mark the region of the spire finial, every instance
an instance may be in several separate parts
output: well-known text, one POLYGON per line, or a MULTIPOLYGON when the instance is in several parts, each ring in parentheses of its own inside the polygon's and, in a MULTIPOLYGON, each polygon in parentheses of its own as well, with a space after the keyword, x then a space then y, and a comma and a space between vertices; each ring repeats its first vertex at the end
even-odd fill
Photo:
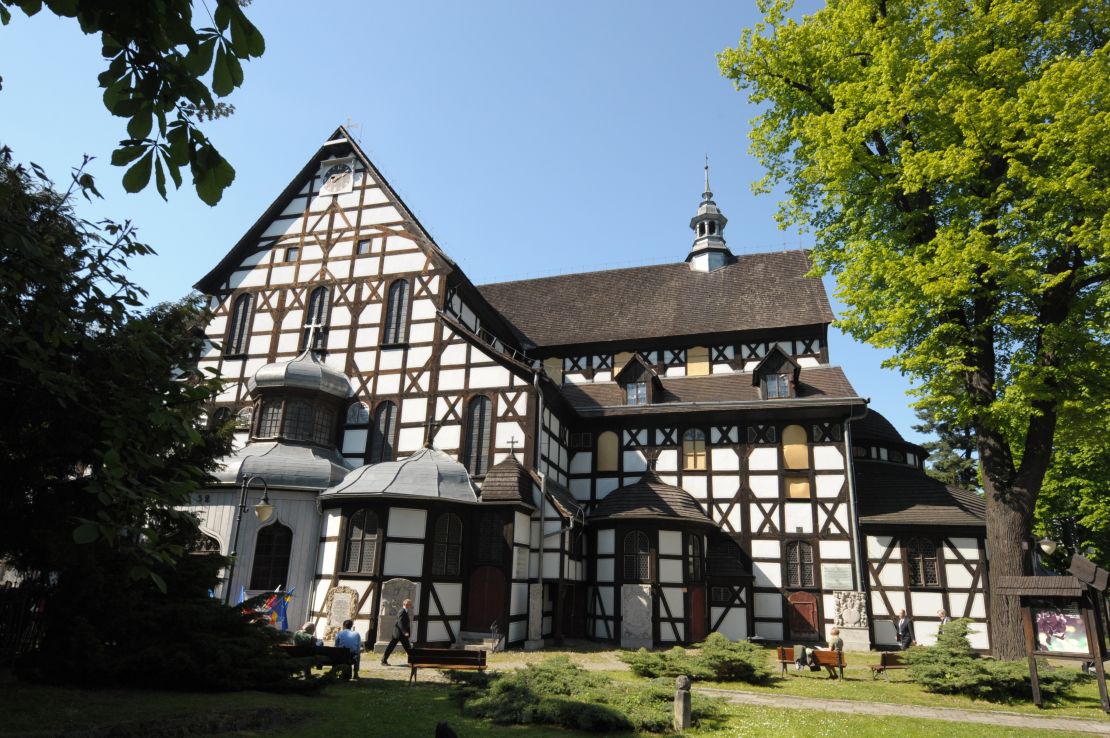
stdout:
POLYGON ((704 166, 705 178, 705 185, 704 194, 706 201, 712 197, 712 193, 710 189, 709 176, 709 171, 708 156, 709 155, 705 154, 705 162, 704 166))

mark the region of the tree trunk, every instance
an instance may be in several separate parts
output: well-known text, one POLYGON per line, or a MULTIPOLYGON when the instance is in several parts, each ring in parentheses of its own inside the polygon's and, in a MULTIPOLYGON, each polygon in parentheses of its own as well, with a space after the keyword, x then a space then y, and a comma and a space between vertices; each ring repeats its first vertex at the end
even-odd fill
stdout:
POLYGON ((1002 576, 1025 574, 1024 562, 1026 554, 1021 545, 1029 534, 1031 522, 1029 515, 1020 508, 1026 506, 1007 504, 1018 498, 1028 498, 1027 491, 1012 489, 996 491, 988 475, 983 475, 986 507, 987 548, 990 592, 989 615, 991 654, 995 659, 1016 660, 1025 658, 1024 636, 1018 597, 998 594, 997 584, 1002 576))

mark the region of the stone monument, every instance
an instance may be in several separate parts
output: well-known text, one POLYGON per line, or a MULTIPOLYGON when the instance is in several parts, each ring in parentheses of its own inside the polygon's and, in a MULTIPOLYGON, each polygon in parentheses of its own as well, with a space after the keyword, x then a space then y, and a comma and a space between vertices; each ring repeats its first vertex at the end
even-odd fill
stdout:
POLYGON ((674 700, 673 725, 675 732, 680 733, 691 727, 692 723, 691 692, 690 693, 691 681, 688 676, 682 675, 676 677, 676 690, 674 700))
POLYGON ((653 648, 652 611, 652 600, 650 584, 624 584, 621 589, 621 648, 637 649, 642 647, 653 648))
POLYGON ((834 595, 834 625, 840 629, 840 636, 844 642, 844 650, 849 651, 869 651, 871 646, 868 624, 868 615, 866 593, 854 591, 836 591, 834 595))
POLYGON ((414 607, 410 614, 412 629, 410 641, 415 640, 416 632, 415 614, 416 584, 409 580, 401 578, 387 580, 382 586, 376 645, 385 645, 391 640, 393 628, 397 620, 397 616, 405 599, 413 599, 414 607))
POLYGON ((342 623, 348 619, 354 619, 357 614, 358 602, 358 594, 356 590, 345 586, 339 586, 331 589, 328 593, 325 600, 325 612, 327 616, 326 628, 323 634, 317 635, 327 643, 331 642, 342 627, 342 623))

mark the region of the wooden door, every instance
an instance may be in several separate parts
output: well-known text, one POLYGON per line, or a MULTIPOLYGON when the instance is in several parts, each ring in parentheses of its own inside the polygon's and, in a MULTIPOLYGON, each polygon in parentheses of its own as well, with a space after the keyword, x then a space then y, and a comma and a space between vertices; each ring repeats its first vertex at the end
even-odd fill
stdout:
POLYGON ((817 598, 810 592, 796 592, 788 596, 788 624, 791 637, 797 639, 816 639, 819 635, 817 598))
POLYGON ((706 588, 701 585, 693 585, 688 587, 689 596, 689 607, 687 627, 687 641, 693 643, 703 641, 707 635, 706 598, 706 588))
POLYGON ((492 566, 480 566, 473 571, 470 577, 465 629, 469 631, 484 633, 490 632, 490 625, 496 621, 500 622, 503 629, 506 624, 504 603, 505 597, 505 576, 500 568, 492 566))

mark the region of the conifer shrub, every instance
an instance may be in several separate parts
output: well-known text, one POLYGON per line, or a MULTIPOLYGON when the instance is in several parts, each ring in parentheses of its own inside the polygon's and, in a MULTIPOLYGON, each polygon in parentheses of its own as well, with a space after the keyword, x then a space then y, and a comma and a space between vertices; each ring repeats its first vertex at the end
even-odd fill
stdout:
MULTIPOLYGON (((911 679, 930 692, 945 694, 959 694, 978 699, 999 702, 1031 699, 1032 695, 1028 666, 1025 662, 1011 661, 997 661, 980 657, 971 647, 967 637, 971 621, 960 619, 947 623, 938 636, 935 646, 916 646, 906 651, 905 658, 911 679)), ((1042 697, 1047 700, 1056 700, 1067 695, 1075 684, 1085 677, 1080 672, 1049 666, 1046 662, 1038 661, 1038 673, 1042 697)))
POLYGON ((772 677, 773 671, 768 662, 766 651, 761 647, 746 641, 732 642, 720 633, 713 633, 693 651, 677 647, 665 652, 650 652, 642 648, 635 652, 621 653, 619 658, 629 665, 635 675, 648 678, 687 676, 694 680, 708 680, 739 681, 756 684, 767 683, 772 677))
MULTIPOLYGON (((465 713, 500 724, 553 725, 588 732, 641 731, 664 732, 671 730, 674 686, 662 680, 646 684, 617 685, 607 676, 587 671, 575 665, 565 656, 556 656, 514 671, 492 673, 448 672, 447 676, 465 713)), ((693 711, 695 722, 718 712, 717 701, 694 695, 693 711)))

